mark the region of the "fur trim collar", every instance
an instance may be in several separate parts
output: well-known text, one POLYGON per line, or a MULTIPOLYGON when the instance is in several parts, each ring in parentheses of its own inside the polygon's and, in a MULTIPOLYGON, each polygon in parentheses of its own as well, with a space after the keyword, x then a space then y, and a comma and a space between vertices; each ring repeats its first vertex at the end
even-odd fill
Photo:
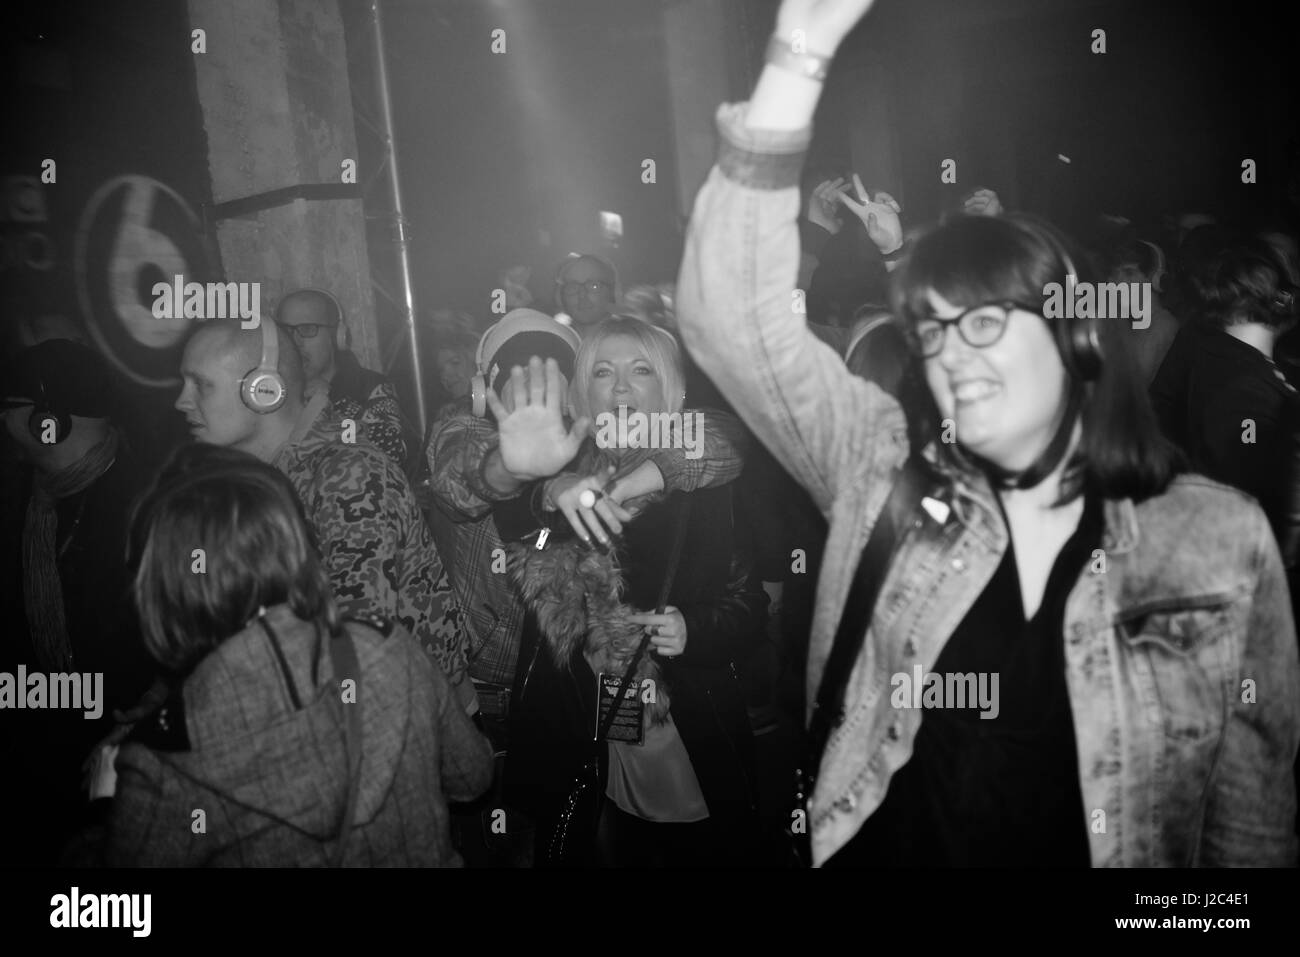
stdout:
MULTIPOLYGON (((568 668, 573 654, 581 650, 598 672, 623 675, 643 635, 643 627, 627 621, 637 611, 621 600, 625 585, 616 555, 585 546, 575 538, 555 544, 541 551, 516 543, 509 545, 509 572, 521 591, 527 606, 535 615, 548 651, 558 668, 568 668)), ((654 700, 646 710, 654 724, 663 724, 668 718, 669 696, 660 667, 647 651, 638 664, 633 681, 638 688, 647 679, 654 682, 654 700)))

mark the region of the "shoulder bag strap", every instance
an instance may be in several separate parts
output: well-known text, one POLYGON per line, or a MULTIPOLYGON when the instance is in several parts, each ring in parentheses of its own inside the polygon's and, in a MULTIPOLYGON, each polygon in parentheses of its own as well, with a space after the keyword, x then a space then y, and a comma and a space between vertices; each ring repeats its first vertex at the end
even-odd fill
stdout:
MULTIPOLYGON (((664 614, 680 560, 691 502, 688 494, 682 495, 676 517, 670 554, 660 592, 655 614, 664 614)), ((615 702, 600 727, 594 740, 597 750, 608 733, 641 658, 648 647, 650 637, 647 633, 641 640, 623 676, 615 702)))
POLYGON ((924 495, 927 485, 922 465, 914 454, 898 474, 884 507, 863 550, 825 667, 809 724, 807 757, 799 776, 803 799, 809 798, 829 735, 843 718, 844 697, 854 664, 863 646, 880 589, 886 576, 895 547, 924 495))
POLYGON ((361 702, 361 669, 354 641, 346 630, 341 629, 339 634, 331 639, 330 650, 336 686, 346 679, 353 679, 356 692, 355 701, 343 703, 345 722, 345 742, 349 765, 348 787, 339 838, 335 851, 334 866, 342 866, 353 827, 361 779, 362 741, 361 702))

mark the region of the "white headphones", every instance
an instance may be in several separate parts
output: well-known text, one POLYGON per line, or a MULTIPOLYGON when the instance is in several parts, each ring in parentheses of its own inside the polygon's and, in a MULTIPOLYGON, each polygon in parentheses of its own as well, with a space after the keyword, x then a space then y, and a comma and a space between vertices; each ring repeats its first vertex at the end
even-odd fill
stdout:
POLYGON ((287 393, 286 384, 278 372, 278 330, 273 323, 259 321, 263 337, 263 348, 258 366, 248 372, 240 381, 239 390, 241 399, 247 408, 258 414, 269 414, 278 410, 284 403, 287 393))
POLYGON ((471 380, 471 394, 473 413, 480 418, 487 415, 487 390, 493 387, 501 370, 496 363, 489 363, 489 359, 510 339, 521 333, 532 332, 545 332, 556 336, 567 342, 576 354, 580 346, 580 339, 573 330, 541 312, 527 308, 519 308, 510 312, 487 330, 480 339, 475 356, 476 374, 471 380))

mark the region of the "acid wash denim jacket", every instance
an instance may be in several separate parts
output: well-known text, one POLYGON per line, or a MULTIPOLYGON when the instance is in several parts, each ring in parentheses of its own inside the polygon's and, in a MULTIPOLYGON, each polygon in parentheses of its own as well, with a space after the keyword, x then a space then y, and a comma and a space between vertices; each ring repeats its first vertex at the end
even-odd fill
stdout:
MULTIPOLYGON (((1199 476, 1183 475, 1162 494, 1138 504, 1126 499, 1105 501, 1104 554, 1089 562, 1068 595, 1064 624, 1066 669, 1093 866, 1283 866, 1296 862, 1294 761, 1297 753, 1300 687, 1296 634, 1278 550, 1263 513, 1252 498, 1199 476)), ((689 350, 757 436, 811 494, 831 524, 817 594, 807 673, 808 700, 813 702, 859 557, 907 453, 903 411, 883 390, 852 375, 838 356, 809 333, 797 307, 799 174, 811 132, 747 131, 743 103, 719 109, 720 156, 696 200, 678 285, 680 328, 689 350)), ((941 468, 950 483, 951 508, 944 522, 922 516, 900 540, 847 688, 845 717, 829 738, 808 810, 815 866, 825 863, 882 803, 892 775, 908 761, 923 712, 891 707, 891 675, 931 670, 943 646, 988 583, 1008 546, 1009 535, 986 479, 941 468)), ((925 456, 940 468, 932 446, 925 456)))

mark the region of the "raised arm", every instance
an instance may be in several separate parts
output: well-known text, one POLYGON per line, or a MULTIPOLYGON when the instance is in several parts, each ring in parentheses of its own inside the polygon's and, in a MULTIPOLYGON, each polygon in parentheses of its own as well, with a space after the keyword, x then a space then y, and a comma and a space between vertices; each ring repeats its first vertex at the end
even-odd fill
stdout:
MULTIPOLYGON (((734 406, 749 427, 806 488, 825 512, 841 488, 871 474, 885 475, 898 464, 899 451, 891 436, 903 423, 902 408, 882 391, 850 374, 838 355, 811 333, 797 307, 794 284, 798 266, 799 169, 811 135, 810 123, 821 84, 770 63, 764 70, 749 105, 724 105, 718 113, 722 144, 719 160, 696 201, 679 280, 678 318, 684 341, 702 368, 734 406)), ((778 20, 778 35, 786 38, 800 28, 807 51, 829 55, 870 4, 870 0, 784 0, 778 20)))
POLYGON ((499 464, 498 436, 494 423, 490 420, 474 416, 468 407, 468 399, 443 414, 434 424, 427 453, 430 470, 430 486, 438 507, 455 521, 470 521, 480 519, 489 513, 494 503, 518 494, 521 484, 511 479, 493 481, 489 463, 494 457, 499 464))

